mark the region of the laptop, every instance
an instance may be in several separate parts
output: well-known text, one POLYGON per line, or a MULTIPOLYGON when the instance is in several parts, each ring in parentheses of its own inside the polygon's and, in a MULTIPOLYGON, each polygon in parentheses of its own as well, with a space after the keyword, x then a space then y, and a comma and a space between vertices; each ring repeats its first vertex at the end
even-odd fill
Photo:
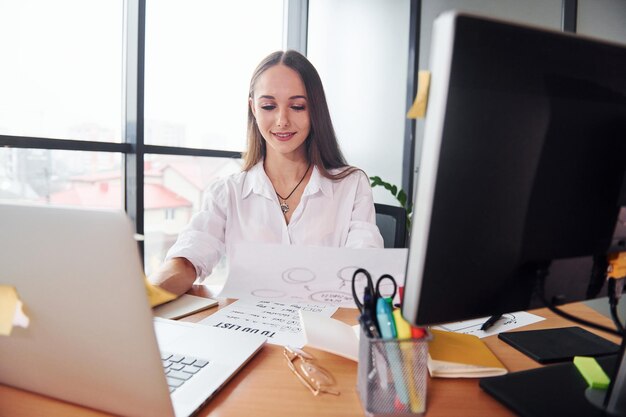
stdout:
POLYGON ((0 336, 0 383, 115 414, 127 416, 187 416, 193 414, 221 388, 265 343, 265 337, 185 322, 178 322, 154 317, 147 298, 142 267, 130 220, 124 212, 0 204, 0 285, 10 285, 16 288, 30 322, 27 328, 15 327, 10 336, 0 336), (179 372, 191 369, 180 378, 165 375, 163 358, 179 372))

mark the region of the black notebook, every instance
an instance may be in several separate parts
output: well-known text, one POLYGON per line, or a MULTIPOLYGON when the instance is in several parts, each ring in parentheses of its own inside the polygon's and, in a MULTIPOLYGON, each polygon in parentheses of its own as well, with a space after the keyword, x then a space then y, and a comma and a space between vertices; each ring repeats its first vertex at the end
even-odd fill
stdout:
POLYGON ((499 333, 499 338, 538 362, 543 364, 567 361, 572 361, 574 356, 590 356, 597 357, 617 353, 619 349, 618 345, 579 327, 569 327, 552 329, 509 332, 499 333))
MULTIPOLYGON (((601 409, 593 405, 586 397, 587 384, 574 364, 570 362, 550 365, 536 369, 510 373, 506 375, 481 379, 479 383, 480 387, 518 415, 524 417, 554 417, 558 416, 579 417, 605 417, 606 415, 601 409)), ((612 376, 617 362, 617 355, 609 355, 596 360, 608 375, 612 376)))

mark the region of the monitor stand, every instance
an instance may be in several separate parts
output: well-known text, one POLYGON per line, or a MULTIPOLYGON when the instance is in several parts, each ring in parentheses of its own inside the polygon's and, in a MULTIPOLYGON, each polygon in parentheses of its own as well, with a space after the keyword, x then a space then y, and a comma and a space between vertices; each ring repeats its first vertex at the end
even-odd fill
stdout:
POLYGON ((581 376, 574 364, 570 362, 546 366, 536 369, 511 373, 503 376, 480 379, 479 386, 495 398, 520 416, 531 417, 550 417, 564 415, 575 417, 589 417, 626 416, 626 366, 623 340, 620 354, 602 357, 597 359, 598 363, 612 379, 611 391, 608 407, 603 406, 606 391, 594 392, 599 390, 588 390, 586 381, 581 376))

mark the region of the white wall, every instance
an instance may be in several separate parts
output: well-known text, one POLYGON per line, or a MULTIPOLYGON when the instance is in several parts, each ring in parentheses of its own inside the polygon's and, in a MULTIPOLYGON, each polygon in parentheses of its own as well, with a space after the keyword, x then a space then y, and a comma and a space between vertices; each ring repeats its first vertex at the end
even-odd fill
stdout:
MULTIPOLYGON (((410 0, 312 0, 309 4, 308 56, 318 70, 324 84, 338 138, 348 162, 365 170, 370 176, 377 175, 399 187, 402 183, 402 170, 409 35, 410 0)), ((429 69, 430 36, 434 19, 444 11, 456 9, 558 30, 561 26, 562 0, 422 0, 419 54, 419 69, 429 69)), ((626 43, 626 0, 578 0, 578 33, 626 43)), ((398 205, 386 190, 378 187, 373 190, 376 202, 398 205)), ((416 130, 416 169, 418 169, 424 121, 418 120, 416 130)))
MULTIPOLYGON (((316 67, 323 81, 334 125, 341 147, 349 163, 363 169, 370 176, 376 175, 391 183, 401 186, 408 59, 410 0, 314 0, 309 3, 309 28, 307 56, 316 67)), ((389 192, 377 186, 374 190, 375 202, 398 205, 389 192)))
MULTIPOLYGON (((558 30, 561 25, 561 0, 526 0, 522 1, 516 0, 422 0, 421 32, 420 37, 419 69, 430 69, 429 63, 431 44, 431 35, 433 22, 442 12, 455 9, 492 17, 511 20, 558 30)), ((414 197, 416 193, 417 179, 419 168, 424 125, 424 120, 418 120, 416 127, 414 197)))

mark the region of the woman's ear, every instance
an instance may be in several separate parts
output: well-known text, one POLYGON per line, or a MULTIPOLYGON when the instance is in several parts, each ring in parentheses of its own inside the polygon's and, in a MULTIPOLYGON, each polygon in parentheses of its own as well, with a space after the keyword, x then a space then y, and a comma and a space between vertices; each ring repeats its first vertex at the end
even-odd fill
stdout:
POLYGON ((253 100, 250 96, 249 101, 249 106, 252 113, 255 119, 256 119, 256 116, 255 109, 253 100))

